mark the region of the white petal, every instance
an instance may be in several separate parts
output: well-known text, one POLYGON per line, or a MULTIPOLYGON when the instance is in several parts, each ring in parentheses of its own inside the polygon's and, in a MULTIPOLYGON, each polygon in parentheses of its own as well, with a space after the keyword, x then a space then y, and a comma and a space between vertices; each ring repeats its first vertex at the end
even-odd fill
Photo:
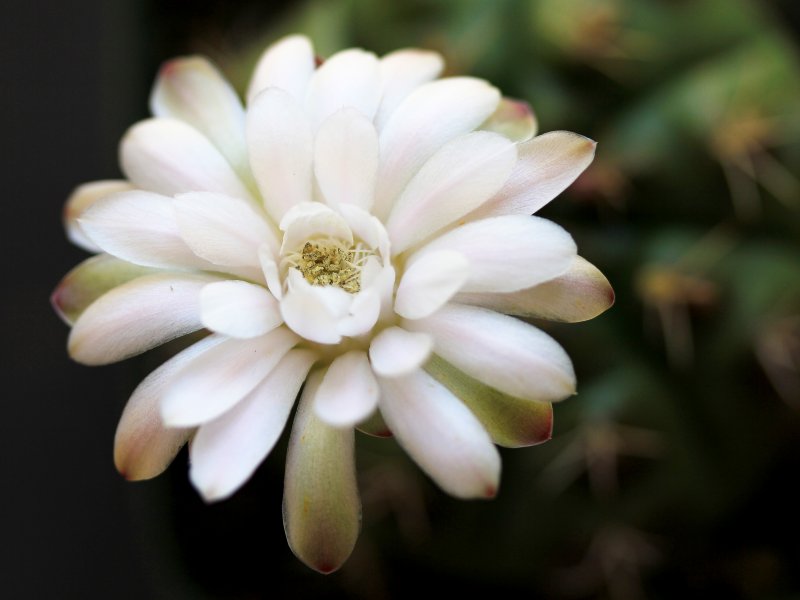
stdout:
POLYGON ((258 249, 265 242, 273 252, 277 252, 278 244, 275 234, 263 215, 251 204, 242 200, 220 194, 195 192, 177 196, 174 203, 176 219, 182 238, 195 254, 216 265, 254 267, 260 269, 258 249))
POLYGON ((121 167, 127 177, 136 187, 170 196, 188 191, 203 191, 216 192, 242 198, 251 198, 250 194, 230 165, 217 148, 200 132, 184 122, 172 119, 159 118, 146 120, 134 125, 126 134, 121 143, 120 150, 121 167))
POLYGON ((340 343, 342 336, 338 327, 339 321, 346 316, 352 300, 352 295, 339 288, 331 286, 314 286, 305 281, 297 269, 290 268, 287 275, 289 286, 281 301, 281 314, 286 324, 295 332, 308 340, 324 344, 340 343))
POLYGON ((402 49, 388 54, 380 59, 380 71, 383 84, 383 92, 379 108, 375 120, 376 126, 381 129, 398 106, 412 91, 422 84, 435 79, 440 75, 444 67, 444 60, 438 53, 419 49, 402 49))
POLYGON ((143 352, 168 341, 201 328, 199 298, 201 287, 219 278, 197 274, 170 274, 146 275, 119 286, 102 296, 87 308, 78 319, 70 333, 68 344, 70 356, 78 362, 89 365, 109 364, 143 352))
POLYGON ((344 218, 354 237, 358 238, 371 249, 375 250, 379 250, 382 259, 389 259, 388 252, 383 250, 388 247, 389 242, 388 235, 380 221, 365 210, 352 204, 340 204, 337 209, 344 218))
POLYGON ((371 120, 374 116, 379 103, 381 90, 379 64, 377 57, 373 54, 359 49, 347 49, 332 55, 314 73, 309 84, 306 101, 307 108, 315 127, 319 127, 329 116, 345 107, 352 107, 371 120))
POLYGON ((409 267, 403 275, 397 290, 394 309, 397 314, 409 319, 419 319, 431 315, 445 304, 463 285, 469 277, 469 264, 466 258, 455 252, 443 250, 425 255, 409 267))
POLYGON ((317 238, 331 238, 340 240, 347 245, 352 245, 353 241, 352 233, 346 221, 342 216, 323 204, 319 203, 303 203, 292 208, 284 217, 280 225, 281 229, 285 232, 281 247, 281 255, 293 251, 300 251, 307 241, 317 238))
POLYGON ((503 97, 495 112, 481 125, 480 129, 498 133, 515 142, 523 142, 529 140, 536 135, 538 124, 530 105, 526 102, 503 97))
POLYGON ((105 180, 87 183, 79 186, 74 190, 67 200, 64 208, 63 219, 67 236, 74 244, 91 252, 100 252, 100 248, 86 236, 77 220, 81 217, 86 210, 99 200, 116 193, 133 190, 133 186, 129 182, 121 180, 105 180))
POLYGON ((161 415, 167 426, 194 426, 214 419, 234 406, 263 380, 283 357, 297 343, 298 338, 285 327, 280 327, 263 336, 250 339, 228 339, 193 360, 178 373, 165 393, 161 405, 161 415))
POLYGON ((372 340, 369 350, 369 355, 372 367, 376 374, 383 377, 394 377, 406 375, 414 371, 423 365, 430 355, 433 347, 433 339, 426 333, 410 332, 398 327, 391 327, 384 330, 372 340))
POLYGON ((491 218, 470 223, 456 228, 435 239, 409 259, 410 264, 429 252, 448 250, 458 252, 468 260, 470 272, 468 280, 460 291, 465 292, 509 292, 530 287, 559 276, 569 268, 577 252, 576 246, 570 235, 561 227, 550 221, 536 217, 511 215, 491 218))
POLYGON ((536 212, 559 194, 574 181, 593 160, 596 145, 594 141, 574 133, 562 131, 554 131, 536 137, 519 145, 519 159, 508 181, 496 195, 472 214, 469 219, 479 219, 506 214, 529 215, 536 212))
POLYGON ((246 130, 251 169, 261 192, 266 210, 275 222, 279 222, 288 209, 298 203, 312 200, 312 174, 313 140, 311 128, 306 114, 289 93, 277 88, 268 88, 255 97, 247 111, 246 130))
POLYGON ((404 326, 413 330, 429 333, 434 339, 434 352, 475 379, 517 398, 549 402, 561 400, 575 393, 575 374, 569 357, 557 342, 540 330, 514 318, 477 307, 449 304, 427 319, 416 321, 407 321, 404 326))
POLYGON ((133 481, 153 478, 164 471, 190 436, 194 430, 185 428, 168 428, 163 425, 159 409, 160 398, 174 375, 193 359, 223 340, 218 336, 209 336, 187 348, 163 364, 149 375, 137 386, 126 405, 117 427, 114 443, 114 459, 117 470, 127 479, 133 481))
POLYGON ((316 394, 314 408, 318 417, 330 425, 336 427, 352 426, 369 416, 377 406, 379 391, 366 354, 362 351, 351 351, 336 358, 328 368, 316 394))
POLYGON ((283 89, 300 102, 305 98, 306 88, 315 68, 315 59, 312 45, 307 37, 300 35, 290 35, 279 40, 267 48, 259 59, 250 82, 247 95, 248 103, 251 103, 257 94, 268 87, 277 87, 283 89))
POLYGON ((216 67, 203 57, 194 56, 170 60, 164 64, 160 71, 150 99, 151 110, 156 117, 174 118, 186 122, 207 137, 238 172, 246 177, 249 172, 244 135, 244 110, 237 94, 216 67))
POLYGON ((424 165, 408 185, 392 209, 386 228, 392 242, 392 252, 397 255, 442 228, 454 222, 482 204, 499 190, 510 174, 516 160, 516 146, 501 135, 488 132, 473 132, 451 141, 437 151, 424 165))
POLYGON ((190 479, 206 501, 214 501, 227 498, 247 481, 259 465, 271 451, 284 428, 297 395, 315 358, 314 354, 308 351, 293 350, 288 353, 265 379, 246 397, 230 410, 218 418, 200 427, 190 447, 190 479))
POLYGON ((375 204, 372 213, 383 220, 388 214, 392 205, 414 175, 420 168, 442 145, 456 137, 473 130, 493 113, 500 99, 499 91, 484 81, 472 78, 460 77, 440 80, 421 85, 402 102, 392 114, 380 134, 381 158, 375 204))
POLYGON ((327 203, 334 207, 340 204, 353 204, 368 210, 373 203, 375 183, 377 174, 379 149, 377 132, 369 119, 353 108, 345 108, 329 116, 322 124, 315 138, 315 146, 314 171, 321 191, 327 203))
POLYGON ((467 407, 438 382, 419 369, 413 374, 397 378, 380 378, 381 391, 380 408, 385 421, 399 442, 419 466, 446 492, 460 498, 492 497, 496 495, 500 472, 500 457, 488 434, 467 407))
POLYGON ((276 299, 280 301, 283 295, 282 290, 282 285, 277 264, 271 251, 267 245, 263 244, 259 249, 258 253, 259 259, 267 286, 269 290, 276 299))
POLYGON ((260 336, 277 327, 282 321, 277 300, 265 289, 261 286, 241 281, 223 281, 209 284, 202 289, 200 296, 201 319, 204 326, 213 331, 236 338, 248 338, 260 336))

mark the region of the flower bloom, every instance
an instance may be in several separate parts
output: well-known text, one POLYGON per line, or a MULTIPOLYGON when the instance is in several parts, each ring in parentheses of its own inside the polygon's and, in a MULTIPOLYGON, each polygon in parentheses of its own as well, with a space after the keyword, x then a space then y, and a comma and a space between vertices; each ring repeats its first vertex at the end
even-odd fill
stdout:
POLYGON ((135 124, 121 141, 120 158, 126 181, 101 181, 80 186, 68 201, 64 217, 70 240, 97 254, 70 271, 52 295, 55 308, 72 327, 68 345, 71 357, 87 365, 111 364, 198 330, 209 334, 155 369, 134 391, 121 417, 115 440, 115 464, 124 477, 141 480, 160 474, 189 439, 192 482, 206 501, 225 499, 246 482, 277 441, 300 394, 289 443, 284 490, 284 520, 288 543, 299 558, 322 573, 337 569, 349 555, 359 532, 360 510, 354 461, 354 430, 394 438, 444 491, 461 498, 494 497, 499 486, 500 460, 495 445, 519 448, 550 439, 552 403, 575 393, 575 375, 568 355, 549 335, 512 315, 570 321, 590 319, 612 305, 614 293, 600 271, 578 256, 573 238, 558 225, 531 215, 561 192, 592 162, 595 143, 568 131, 535 136, 535 119, 525 103, 505 99, 488 82, 468 77, 439 78, 444 64, 437 53, 404 49, 379 58, 358 48, 341 51, 319 65, 307 38, 291 35, 267 49, 254 70, 245 105, 211 63, 198 57, 175 59, 161 69, 150 100, 154 118, 135 124))

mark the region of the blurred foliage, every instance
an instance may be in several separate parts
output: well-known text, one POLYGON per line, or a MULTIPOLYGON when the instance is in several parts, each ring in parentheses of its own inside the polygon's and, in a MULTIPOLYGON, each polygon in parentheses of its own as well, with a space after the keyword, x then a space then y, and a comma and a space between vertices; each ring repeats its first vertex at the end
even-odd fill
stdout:
MULTIPOLYGON (((399 597, 417 590, 414 578, 427 577, 431 591, 509 593, 558 598, 692 597, 703 592, 729 598, 786 598, 800 590, 800 545, 795 534, 797 493, 787 488, 800 462, 800 166, 800 74, 796 37, 763 2, 743 0, 407 0, 400 2, 319 0, 295 3, 246 44, 222 44, 216 57, 241 89, 262 47, 282 34, 298 31, 311 35, 321 56, 355 44, 383 53, 405 46, 429 47, 445 54, 449 72, 487 77, 508 95, 532 102, 542 129, 571 129, 599 140, 597 160, 569 191, 542 212, 574 233, 582 254, 602 269, 616 289, 617 305, 593 322, 570 325, 540 324, 566 346, 578 371, 579 395, 556 408, 554 439, 538 448, 505 452, 502 493, 492 504, 456 502, 437 492, 390 440, 358 439, 365 528, 355 554, 341 574, 321 582, 290 566, 293 595, 399 597)), ((229 512, 245 511, 265 476, 280 480, 280 455, 242 493, 229 512)), ((268 590, 263 573, 237 585, 243 596, 268 590)), ((224 573, 197 572, 211 589, 230 589, 224 573)))

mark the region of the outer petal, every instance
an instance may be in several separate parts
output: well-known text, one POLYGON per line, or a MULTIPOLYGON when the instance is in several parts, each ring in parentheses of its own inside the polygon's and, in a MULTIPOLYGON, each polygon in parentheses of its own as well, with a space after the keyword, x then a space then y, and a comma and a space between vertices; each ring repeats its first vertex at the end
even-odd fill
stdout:
POLYGON ((203 57, 193 56, 174 59, 165 63, 160 71, 150 99, 150 104, 154 116, 178 119, 187 123, 206 136, 218 149, 239 174, 245 178, 250 177, 244 137, 244 111, 237 94, 216 67, 203 57))
POLYGON ((470 219, 479 219, 506 214, 529 215, 535 213, 569 186, 591 162, 594 157, 596 142, 574 133, 562 131, 556 131, 541 135, 519 145, 519 160, 507 182, 495 196, 470 215, 470 219))
POLYGON ((261 286, 241 281, 222 281, 206 285, 200 293, 201 319, 204 326, 213 331, 236 338, 248 338, 260 336, 280 325, 282 321, 278 303, 268 291, 261 286))
POLYGON ((457 369, 436 355, 426 364, 425 370, 466 404, 490 435, 495 444, 506 447, 523 447, 538 444, 549 440, 552 434, 553 416, 552 404, 515 398, 490 387, 486 386, 457 369))
POLYGON ((247 112, 246 128, 251 168, 262 195, 265 208, 275 222, 279 223, 287 210, 296 204, 312 200, 312 177, 313 135, 308 118, 295 99, 286 91, 276 88, 268 88, 254 98, 247 112))
POLYGON ((399 327, 391 327, 382 331, 372 340, 369 351, 369 355, 372 367, 376 374, 385 377, 394 377, 406 375, 416 370, 424 364, 431 354, 433 343, 432 338, 427 334, 407 331, 399 327))
POLYGON ((191 445, 190 452, 191 463, 190 476, 192 482, 206 501, 221 500, 228 497, 246 482, 273 448, 285 426, 292 406, 311 366, 315 360, 315 355, 308 351, 293 350, 288 353, 265 379, 246 397, 233 408, 215 420, 201 426, 191 445))
POLYGON ((378 186, 373 214, 383 219, 387 216, 394 202, 420 167, 444 144, 458 136, 473 130, 494 112, 501 97, 497 89, 479 79, 460 77, 439 80, 422 85, 410 94, 396 109, 383 127, 380 137, 381 151, 381 163, 378 178, 378 186))
POLYGON ((146 120, 135 125, 125 134, 120 147, 120 158, 122 169, 129 180, 139 188, 160 193, 168 196, 189 191, 205 191, 222 193, 242 198, 251 198, 250 194, 231 166, 216 147, 199 131, 184 122, 172 119, 159 118, 146 120))
POLYGON ((450 304, 425 320, 406 322, 406 327, 431 334, 434 339, 434 352, 475 379, 517 398, 547 402, 560 400, 575 393, 575 376, 571 362, 565 351, 549 336, 533 326, 513 318, 481 308, 450 304))
POLYGON ((381 412, 398 441, 421 468, 446 492, 460 498, 495 497, 498 488, 500 471, 500 457, 489 436, 469 409, 432 377, 421 370, 404 377, 379 380, 382 392, 380 403, 381 412))
POLYGON ((411 265, 404 274, 397 289, 394 309, 397 314, 408 319, 418 319, 429 316, 442 307, 464 284, 469 276, 469 264, 465 257, 453 251, 442 250, 427 254, 411 265))
POLYGON ((355 474, 353 429, 332 428, 317 417, 313 408, 314 399, 321 380, 321 373, 315 372, 308 380, 296 413, 288 448, 284 487, 283 516, 287 540, 293 552, 309 567, 326 574, 337 570, 351 554, 359 532, 361 510, 355 474))
POLYGON ((168 426, 193 426, 212 420, 231 408, 258 385, 299 339, 285 327, 280 327, 263 336, 246 340, 228 339, 192 361, 177 374, 162 400, 161 409, 162 418, 168 426))
POLYGON ((101 296, 112 289, 127 282, 142 276, 155 273, 154 269, 143 267, 129 263, 105 254, 100 254, 87 259, 71 270, 58 285, 51 296, 51 303, 58 314, 66 323, 72 325, 85 310, 90 305, 101 296))
POLYGON ((336 358, 328 368, 316 394, 314 408, 318 417, 328 424, 335 427, 350 427, 368 417, 376 409, 379 393, 378 386, 365 353, 361 351, 351 351, 336 358))
POLYGON ((308 83, 315 69, 315 59, 312 44, 307 37, 300 35, 290 35, 279 40, 267 48, 260 58, 256 66, 249 86, 247 95, 248 103, 252 102, 258 93, 269 87, 277 87, 286 91, 298 101, 304 100, 308 83))
POLYGON ((112 289, 88 307, 78 319, 69 335, 68 348, 71 357, 81 363, 89 365, 109 364, 143 352, 168 341, 201 328, 199 304, 198 300, 201 287, 219 278, 198 274, 173 274, 169 273, 143 276, 112 289))
POLYGON ((495 112, 481 125, 481 129, 498 133, 515 142, 524 142, 536 135, 538 125, 534 114, 530 106, 527 102, 506 98, 502 98, 495 112))
POLYGON ((397 254, 422 241, 433 233, 459 219, 493 196, 503 185, 511 172, 516 160, 516 148, 514 144, 502 136, 489 132, 473 132, 447 143, 430 158, 410 182, 392 209, 386 227, 392 242, 392 253, 397 254))
POLYGON ((145 378, 134 391, 125 407, 117 428, 114 444, 114 459, 117 470, 128 480, 140 480, 152 478, 163 472, 192 433, 193 429, 179 428, 168 428, 163 425, 159 409, 161 397, 174 375, 193 359, 222 341, 222 337, 210 336, 186 348, 162 365, 145 378))
POLYGON ((437 78, 441 73, 444 67, 444 60, 438 53, 419 49, 402 49, 386 55, 380 60, 380 71, 383 84, 383 92, 379 108, 375 118, 376 126, 381 129, 398 106, 412 91, 422 84, 437 78))
POLYGON ((86 236, 77 220, 89 207, 99 200, 116 193, 134 189, 129 182, 121 180, 106 180, 91 182, 78 186, 69 197, 64 208, 63 220, 67 236, 74 244, 91 252, 99 252, 100 248, 86 236))
POLYGON ((314 171, 323 196, 330 205, 335 206, 343 203, 354 204, 368 211, 372 205, 378 165, 378 155, 379 149, 377 132, 370 121, 354 108, 345 108, 330 116, 321 126, 315 139, 314 171))
POLYGON ((435 239, 409 259, 410 264, 423 259, 430 252, 437 252, 445 250, 457 252, 469 261, 469 278, 461 290, 467 292, 508 292, 531 287, 560 275, 568 269, 578 250, 572 238, 564 229, 552 222, 538 217, 513 215, 493 218, 472 222, 456 228, 435 239))
POLYGON ((594 318, 612 306, 615 299, 614 291, 605 276, 593 265, 580 256, 575 256, 568 271, 556 278, 531 288, 503 294, 497 293, 461 293, 456 296, 456 302, 480 306, 499 312, 526 317, 542 318, 556 321, 573 322, 585 321, 594 318))

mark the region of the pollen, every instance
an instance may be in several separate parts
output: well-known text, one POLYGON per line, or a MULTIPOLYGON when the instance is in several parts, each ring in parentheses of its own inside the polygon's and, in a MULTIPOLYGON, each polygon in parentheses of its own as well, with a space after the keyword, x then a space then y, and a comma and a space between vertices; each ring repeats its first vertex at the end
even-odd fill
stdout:
POLYGON ((323 242, 306 242, 301 251, 294 259, 294 267, 300 271, 307 282, 313 285, 326 286, 336 286, 350 293, 357 293, 361 288, 361 268, 365 252, 359 248, 344 248, 337 244, 331 244, 323 242))

